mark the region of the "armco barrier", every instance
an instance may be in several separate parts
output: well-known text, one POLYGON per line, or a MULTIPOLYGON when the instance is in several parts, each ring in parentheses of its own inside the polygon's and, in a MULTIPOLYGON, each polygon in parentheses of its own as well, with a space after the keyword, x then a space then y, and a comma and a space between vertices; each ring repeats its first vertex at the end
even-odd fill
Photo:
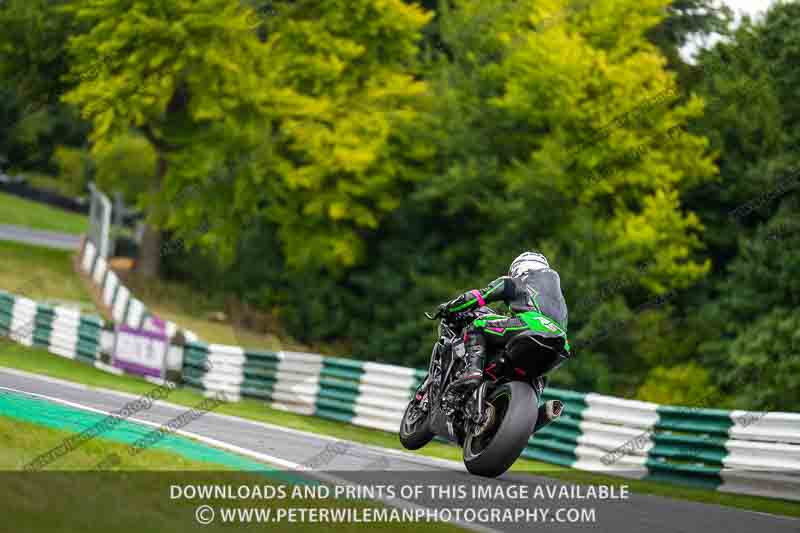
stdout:
MULTIPOLYGON (((682 483, 722 491, 800 501, 800 413, 761 413, 658 405, 653 403, 547 388, 541 400, 560 399, 566 405, 562 416, 530 438, 523 457, 574 468, 636 478, 682 483)), ((181 359, 184 382, 211 395, 221 390, 233 399, 248 397, 261 400, 276 408, 393 432, 397 432, 404 408, 424 376, 424 371, 398 366, 351 360, 308 353, 256 351, 234 346, 206 344, 190 337, 187 343, 170 347, 171 368, 177 368, 181 359)), ((53 353, 92 362, 97 356, 100 346, 113 342, 113 334, 100 331, 103 321, 41 304, 0 291, 0 333, 24 344, 45 346, 53 353)), ((98 261, 89 242, 81 255, 82 268, 102 287, 105 303, 113 305, 115 318, 135 326, 148 311, 131 296, 102 261, 98 261)))
MULTIPOLYGON (((117 275, 108 265, 106 260, 98 254, 95 245, 84 238, 79 254, 80 269, 86 274, 101 293, 102 302, 111 312, 111 316, 116 324, 123 324, 139 329, 152 314, 141 301, 131 294, 128 288, 123 285, 117 275)), ((175 335, 179 328, 174 322, 166 321, 167 335, 171 338, 175 335)), ((184 336, 189 340, 198 340, 197 335, 188 330, 183 330, 184 336)))
POLYGON ((77 359, 93 365, 99 359, 103 322, 101 318, 83 314, 70 308, 40 304, 28 298, 0 290, 0 335, 8 337, 14 341, 27 346, 35 346, 45 348, 51 353, 70 359, 77 359))
POLYGON ((316 354, 285 351, 273 352, 244 350, 236 347, 193 342, 184 347, 184 378, 192 386, 200 388, 210 395, 220 390, 237 398, 244 396, 264 400, 274 408, 346 422, 366 427, 396 431, 406 405, 423 375, 421 371, 398 366, 364 362, 323 356, 316 354))
MULTIPOLYGON (((800 415, 787 413, 755 413, 669 406, 548 388, 541 399, 560 399, 565 405, 563 416, 531 437, 523 457, 580 469, 638 478, 682 483, 721 491, 800 500, 800 415)), ((182 368, 185 383, 210 395, 221 390, 234 400, 246 397, 262 400, 275 408, 393 432, 398 430, 403 411, 424 376, 424 371, 393 365, 373 363, 299 352, 246 350, 239 347, 191 341, 170 347, 171 368, 182 368)), ((103 330, 103 320, 65 308, 48 306, 0 290, 0 334, 29 346, 41 346, 53 353, 109 369, 98 361, 101 352, 108 352, 113 344, 113 331, 103 330)))
POLYGON ((800 500, 800 415, 789 413, 763 413, 668 406, 598 395, 546 389, 545 399, 559 398, 566 403, 565 413, 555 422, 530 439, 525 456, 574 468, 652 480, 677 482, 721 491, 800 500))
MULTIPOLYGON (((579 469, 637 478, 682 483, 716 490, 800 500, 800 415, 785 413, 762 414, 667 406, 594 394, 587 394, 548 388, 541 399, 559 399, 565 403, 564 415, 530 438, 524 457, 579 469)), ((184 347, 184 377, 189 384, 211 394, 222 390, 234 398, 248 397, 261 399, 276 408, 394 432, 398 430, 404 408, 424 376, 423 371, 403 367, 295 352, 257 352, 232 346, 210 345, 194 342, 184 347)))

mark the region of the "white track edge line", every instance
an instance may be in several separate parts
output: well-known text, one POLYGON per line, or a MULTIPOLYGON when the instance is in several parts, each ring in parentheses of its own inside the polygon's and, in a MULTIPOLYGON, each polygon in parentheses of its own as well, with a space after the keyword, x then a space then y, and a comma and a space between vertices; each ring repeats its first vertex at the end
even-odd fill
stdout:
MULTIPOLYGON (((463 464, 456 461, 414 454, 398 450, 356 442, 302 430, 294 429, 226 414, 210 412, 205 415, 248 424, 300 436, 312 437, 331 442, 346 443, 363 447, 372 451, 385 453, 423 464, 431 463, 443 466, 454 470, 465 471, 463 464)), ((141 395, 99 387, 95 387, 66 380, 1 366, 0 371, 10 374, 57 384, 81 390, 94 391, 133 399, 140 398, 141 395)), ((706 503, 708 505, 715 505, 740 511, 793 521, 800 521, 798 518, 747 509, 716 504, 706 503)), ((152 404, 185 412, 187 406, 173 403, 162 400, 157 400, 152 404)), ((566 481, 556 478, 549 478, 544 475, 550 481, 566 483, 566 481)), ((515 480, 519 472, 509 472, 511 480, 515 480)), ((463 527, 483 527, 473 524, 468 524, 463 527)), ((640 496, 656 496, 652 494, 640 494, 640 496)), ((80 406, 85 409, 94 410, 90 407, 80 406)), ((317 470, 314 474, 322 477, 317 470)), ((35 395, 37 394, 21 391, 27 394, 35 395)), ((737 494, 725 491, 719 491, 730 494, 737 494)), ((334 476, 325 476, 335 480, 334 476)), ((494 531, 489 528, 482 531, 494 531)), ((147 424, 153 424, 146 421, 141 422, 147 424)), ((261 452, 249 451, 253 453, 261 452)))
MULTIPOLYGON (((260 460, 278 466, 284 466, 291 469, 300 469, 303 465, 288 461, 212 438, 179 429, 174 431, 179 435, 190 438, 260 460)), ((66 400, 3 386, 0 386, 1 389, 36 397, 77 408, 109 416, 116 416, 112 413, 66 400)), ((418 509, 425 510, 430 508, 406 501, 389 498, 376 498, 376 500, 390 506, 414 510, 418 509)), ((313 477, 342 485, 359 486, 347 480, 319 472, 308 470, 298 470, 313 477)), ((497 533, 496 530, 473 523, 458 521, 440 523, 456 524, 461 527, 484 533, 497 533)), ((164 425, 130 417, 125 419, 146 426, 158 428, 164 425)))
MULTIPOLYGON (((447 467, 454 470, 466 471, 464 465, 458 462, 444 459, 414 454, 398 450, 356 442, 302 430, 299 430, 225 414, 211 412, 205 415, 253 425, 300 436, 312 437, 331 442, 354 444, 368 449, 372 451, 385 453, 423 464, 432 463, 447 467)), ((95 387, 66 380, 6 367, 0 366, 0 372, 45 381, 81 390, 94 391, 133 399, 140 398, 141 395, 99 387, 95 387)), ((793 521, 800 519, 793 517, 740 508, 734 508, 740 511, 793 521)), ((168 402, 163 400, 157 400, 152 404, 185 412, 187 406, 168 402)), ((509 480, 516 480, 519 472, 510 472, 509 480)), ((566 483, 558 478, 546 478, 550 481, 566 483)), ((94 408, 76 405, 83 409, 94 410, 94 408)), ((640 496, 655 496, 651 494, 640 494, 640 496)), ((718 504, 707 504, 725 507, 731 507, 718 504)), ((325 476, 333 480, 338 479, 332 476, 325 476)), ((154 423, 142 421, 142 423, 149 425, 154 423)), ((30 392, 21 391, 31 395, 38 395, 30 392)), ((315 476, 322 477, 317 470, 315 476)), ((463 527, 469 527, 475 524, 468 524, 463 527)), ((55 399, 66 403, 68 401, 55 399)), ((489 528, 484 531, 494 531, 489 528)), ((261 452, 249 451, 257 454, 261 452)), ((732 494, 736 494, 725 491, 720 491, 732 494)), ((160 427, 157 423, 154 427, 160 427)))
MULTIPOLYGON (((297 429, 277 425, 266 422, 249 419, 227 414, 211 412, 204 416, 219 417, 225 419, 249 424, 255 426, 304 437, 312 437, 329 442, 353 444, 377 452, 389 454, 415 463, 440 466, 465 473, 466 467, 461 463, 456 461, 416 454, 395 449, 382 447, 297 429)), ((99 387, 95 387, 66 380, 0 366, 0 371, 32 379, 36 379, 82 390, 99 392, 137 400, 141 395, 99 387)), ((173 403, 163 400, 158 400, 151 403, 161 407, 184 411, 188 406, 173 403)), ((191 392, 199 392, 190 388, 191 392)), ((373 431, 382 431, 377 428, 373 431)))

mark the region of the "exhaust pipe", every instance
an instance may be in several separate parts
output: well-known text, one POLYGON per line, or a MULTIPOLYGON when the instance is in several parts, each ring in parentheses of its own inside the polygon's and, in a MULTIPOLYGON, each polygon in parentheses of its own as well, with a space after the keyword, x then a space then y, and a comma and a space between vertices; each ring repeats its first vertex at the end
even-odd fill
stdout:
POLYGON ((538 412, 537 421, 534 430, 534 434, 538 431, 549 424, 557 418, 563 413, 564 404, 559 400, 551 400, 546 402, 538 408, 538 412))

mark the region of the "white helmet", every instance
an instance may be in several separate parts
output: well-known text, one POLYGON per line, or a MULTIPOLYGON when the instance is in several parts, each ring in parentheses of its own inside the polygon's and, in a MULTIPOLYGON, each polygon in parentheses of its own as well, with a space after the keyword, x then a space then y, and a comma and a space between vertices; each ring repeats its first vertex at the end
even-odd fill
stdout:
POLYGON ((520 276, 529 271, 541 270, 543 269, 550 268, 547 258, 541 253, 528 251, 521 254, 512 262, 509 271, 509 276, 514 277, 520 276))

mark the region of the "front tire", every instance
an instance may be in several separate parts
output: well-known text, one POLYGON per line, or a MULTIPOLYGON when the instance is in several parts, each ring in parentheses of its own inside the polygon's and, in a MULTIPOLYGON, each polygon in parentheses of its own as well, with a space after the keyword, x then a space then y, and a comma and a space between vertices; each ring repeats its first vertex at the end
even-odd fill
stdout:
POLYGON ((491 406, 493 418, 485 429, 476 437, 472 431, 466 435, 463 448, 463 461, 469 472, 473 474, 488 477, 497 477, 510 468, 525 448, 536 424, 538 413, 538 398, 534 389, 525 382, 515 381, 499 386, 486 400, 491 406))
POLYGON ((416 450, 422 448, 434 438, 434 434, 430 427, 430 410, 426 413, 419 413, 419 403, 416 399, 412 399, 407 406, 400 424, 399 437, 401 443, 407 450, 416 450))

